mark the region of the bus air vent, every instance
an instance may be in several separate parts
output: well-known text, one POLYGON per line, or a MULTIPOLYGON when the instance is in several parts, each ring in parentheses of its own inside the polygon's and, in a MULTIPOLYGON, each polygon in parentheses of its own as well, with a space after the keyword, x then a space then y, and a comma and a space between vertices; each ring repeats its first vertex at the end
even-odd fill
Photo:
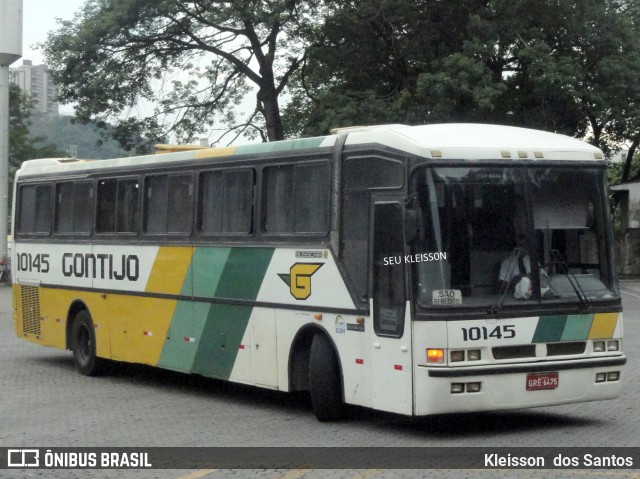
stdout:
POLYGON ((494 359, 498 360, 502 360, 522 358, 531 358, 536 356, 536 348, 534 344, 529 345, 507 346, 493 347, 492 352, 494 359))
POLYGON ((547 356, 574 355, 584 354, 586 347, 586 342, 582 341, 578 341, 575 342, 551 343, 547 344, 547 356))
POLYGON ((39 296, 39 288, 32 286, 21 286, 20 291, 22 314, 22 330, 23 334, 33 334, 37 336, 41 335, 40 305, 39 296))

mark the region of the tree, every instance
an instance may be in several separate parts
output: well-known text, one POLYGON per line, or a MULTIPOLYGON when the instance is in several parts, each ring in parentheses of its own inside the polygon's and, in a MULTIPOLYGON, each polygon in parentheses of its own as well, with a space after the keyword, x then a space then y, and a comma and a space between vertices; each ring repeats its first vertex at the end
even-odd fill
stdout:
POLYGON ((319 2, 288 0, 197 0, 182 2, 171 0, 89 0, 73 20, 61 22, 58 30, 50 34, 44 45, 44 53, 60 91, 59 100, 63 103, 75 102, 76 117, 81 121, 96 119, 105 122, 109 120, 116 126, 113 135, 124 146, 133 147, 140 134, 152 142, 160 140, 174 133, 179 141, 190 141, 217 121, 223 122, 227 130, 215 139, 220 140, 230 131, 271 141, 284 138, 279 102, 288 85, 291 75, 298 70, 305 57, 305 39, 319 8, 319 2), (245 115, 238 111, 239 105, 252 88, 256 93, 255 107, 245 115), (142 118, 130 113, 143 101, 156 103, 153 113, 142 118))
MULTIPOLYGON (((53 145, 37 146, 46 140, 45 136, 36 137, 32 137, 29 130, 31 109, 33 105, 33 101, 29 95, 23 92, 18 85, 10 83, 9 88, 9 184, 10 191, 12 192, 15 173, 24 161, 39 158, 64 156, 53 145)), ((11 208, 12 196, 10 193, 9 198, 9 208, 11 208)))
POLYGON ((324 132, 330 126, 392 121, 423 123, 460 121, 499 123, 538 128, 588 139, 608 152, 624 139, 640 138, 640 45, 638 41, 640 0, 580 0, 575 2, 514 0, 410 0, 402 3, 385 0, 351 0, 335 7, 317 34, 317 39, 296 79, 298 87, 291 106, 298 119, 289 129, 300 134, 324 132), (366 32, 359 40, 352 32, 366 32))
POLYGON ((332 127, 389 122, 424 123, 428 114, 424 102, 417 101, 417 81, 420 73, 437 69, 436 62, 461 49, 466 35, 467 17, 485 4, 485 0, 408 0, 401 2, 390 0, 349 0, 327 2, 327 13, 320 27, 314 31, 303 67, 297 72, 292 100, 286 110, 287 132, 292 135, 325 134, 332 127))

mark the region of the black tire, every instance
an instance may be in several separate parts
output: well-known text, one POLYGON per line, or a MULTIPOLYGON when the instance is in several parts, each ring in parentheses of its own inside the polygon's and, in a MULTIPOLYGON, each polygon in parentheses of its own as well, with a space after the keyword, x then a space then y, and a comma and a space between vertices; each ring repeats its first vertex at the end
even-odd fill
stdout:
POLYGON ((104 372, 105 360, 96 356, 96 342, 94 325, 90 315, 87 311, 80 311, 76 316, 73 323, 71 331, 71 348, 73 352, 74 363, 77 371, 81 374, 87 376, 95 376, 104 372))
POLYGON ((317 419, 322 422, 336 421, 344 418, 344 410, 341 375, 338 360, 329 339, 323 334, 316 334, 313 338, 310 354, 309 367, 309 383, 311 400, 314 413, 317 419))

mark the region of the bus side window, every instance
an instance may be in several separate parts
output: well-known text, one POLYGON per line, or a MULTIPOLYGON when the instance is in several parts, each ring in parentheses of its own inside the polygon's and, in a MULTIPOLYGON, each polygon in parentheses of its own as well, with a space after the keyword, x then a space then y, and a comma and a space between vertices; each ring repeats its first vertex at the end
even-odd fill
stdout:
POLYGON ((138 192, 139 188, 138 179, 100 180, 98 186, 98 199, 96 233, 136 233, 138 226, 138 192))
POLYGON ((330 166, 327 161, 311 162, 299 165, 283 165, 266 167, 263 171, 264 181, 264 219, 263 228, 265 233, 272 234, 326 235, 329 228, 330 166))
POLYGON ((393 190, 401 188, 404 183, 404 164, 400 161, 395 159, 372 155, 350 156, 344 160, 342 183, 342 194, 341 239, 340 256, 355 290, 357 298, 364 304, 368 300, 369 256, 370 200, 370 192, 377 190, 393 190))
POLYGON ((389 264, 389 258, 403 257, 404 253, 403 222, 403 207, 398 203, 384 203, 374 205, 374 252, 373 281, 374 317, 374 330, 377 335, 401 337, 403 333, 405 306, 405 278, 403 262, 389 264))
POLYGON ((91 231, 93 215, 93 184, 90 182, 67 182, 57 184, 56 209, 55 232, 59 234, 70 234, 75 233, 88 235, 91 231))
POLYGON ((20 188, 19 203, 19 211, 18 232, 24 234, 37 234, 41 235, 50 233, 51 227, 53 206, 51 197, 52 193, 52 189, 51 185, 25 185, 20 188))
POLYGON ((145 184, 145 218, 144 229, 146 233, 190 233, 193 207, 193 179, 191 175, 158 175, 147 177, 145 184))
POLYGON ((255 169, 242 169, 240 170, 220 170, 204 172, 200 178, 200 197, 199 226, 200 232, 206 235, 217 235, 222 234, 245 235, 253 233, 253 214, 255 169))

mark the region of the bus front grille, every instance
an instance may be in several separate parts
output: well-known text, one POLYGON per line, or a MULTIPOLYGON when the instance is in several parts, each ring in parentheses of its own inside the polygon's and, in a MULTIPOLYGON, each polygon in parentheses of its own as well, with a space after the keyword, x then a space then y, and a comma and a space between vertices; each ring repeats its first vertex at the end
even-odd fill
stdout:
POLYGON ((494 347, 492 348, 492 352, 494 359, 499 360, 511 359, 532 358, 536 356, 536 348, 534 344, 529 345, 506 346, 494 347))
POLYGON ((22 312, 22 330, 23 334, 33 334, 37 336, 41 335, 41 322, 40 311, 39 288, 32 286, 20 286, 20 300, 22 312))
POLYGON ((541 348, 537 350, 535 344, 526 345, 506 346, 492 347, 493 358, 497 360, 504 360, 530 358, 541 358, 568 355, 582 355, 586 349, 586 341, 576 341, 572 342, 546 343, 546 348, 541 348))
POLYGON ((551 343, 547 344, 547 356, 574 355, 580 355, 584 353, 586 348, 586 341, 577 341, 575 342, 551 343))

